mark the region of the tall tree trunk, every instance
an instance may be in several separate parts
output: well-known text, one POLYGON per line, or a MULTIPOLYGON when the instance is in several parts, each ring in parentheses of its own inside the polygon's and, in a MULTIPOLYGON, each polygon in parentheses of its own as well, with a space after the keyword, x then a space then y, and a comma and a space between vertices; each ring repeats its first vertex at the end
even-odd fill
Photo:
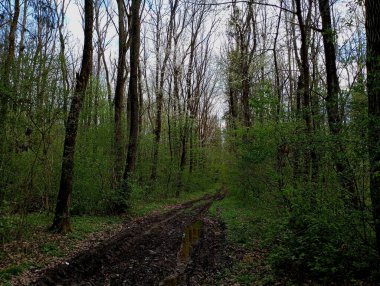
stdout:
MULTIPOLYGON (((275 89, 277 94, 276 117, 276 121, 278 125, 280 122, 281 111, 282 99, 282 93, 280 83, 280 73, 278 64, 277 49, 277 42, 279 34, 280 22, 281 24, 282 9, 280 12, 278 19, 276 31, 273 48, 274 63, 275 73, 275 80, 276 84, 275 89)), ((279 193, 282 193, 284 187, 284 183, 283 172, 285 158, 284 157, 284 150, 286 147, 284 143, 280 141, 278 144, 276 154, 276 169, 278 174, 278 178, 277 180, 279 193)), ((281 0, 280 6, 282 7, 283 1, 281 0)))
POLYGON ((102 55, 102 60, 105 72, 106 83, 107 89, 107 99, 109 107, 110 113, 111 115, 112 111, 112 95, 111 84, 111 80, 110 78, 108 66, 105 58, 105 54, 103 50, 102 55))
POLYGON ((193 128, 194 123, 194 119, 192 116, 189 129, 189 171, 190 177, 193 172, 194 164, 194 136, 195 136, 193 128))
MULTIPOLYGON (((237 101, 236 103, 237 95, 236 89, 234 86, 233 79, 235 71, 234 71, 233 67, 229 67, 228 76, 228 95, 229 115, 229 121, 230 127, 233 132, 234 136, 235 136, 235 132, 237 127, 238 114, 237 109, 237 101)), ((230 60, 228 65, 232 65, 234 64, 232 60, 230 60)))
MULTIPOLYGON (((21 72, 21 68, 20 68, 22 60, 24 59, 25 45, 25 35, 27 30, 26 27, 28 15, 28 0, 24 0, 23 5, 23 9, 22 24, 20 28, 20 38, 18 50, 17 68, 16 72, 13 73, 15 78, 14 85, 14 91, 15 89, 17 93, 20 93, 20 88, 21 72)), ((64 0, 62 4, 63 6, 64 4, 64 0)))
POLYGON ((370 189, 375 226, 376 238, 376 245, 380 256, 380 16, 380 1, 376 0, 366 0, 365 4, 366 12, 366 24, 367 46, 367 77, 368 105, 368 114, 369 118, 368 129, 368 145, 370 165, 370 189))
MULTIPOLYGON (((307 15, 305 20, 302 14, 301 0, 295 0, 296 8, 296 13, 298 20, 300 28, 300 38, 301 42, 300 55, 301 61, 300 74, 300 78, 297 92, 298 92, 300 98, 302 98, 302 113, 305 124, 305 131, 308 135, 308 139, 312 134, 312 120, 311 116, 310 93, 310 79, 309 52, 310 23, 312 0, 308 0, 308 10, 307 15)), ((304 152, 304 175, 307 182, 310 178, 312 164, 313 152, 313 148, 310 144, 306 144, 306 149, 304 152)))
MULTIPOLYGON (((185 120, 182 134, 181 135, 181 153, 180 168, 180 172, 179 177, 182 178, 183 171, 184 171, 187 160, 187 145, 188 139, 190 135, 188 134, 191 130, 190 131, 191 117, 190 115, 191 111, 191 103, 193 94, 192 93, 192 81, 194 64, 194 60, 196 44, 196 40, 197 34, 191 36, 193 37, 190 44, 190 50, 189 61, 186 76, 186 92, 185 113, 184 111, 185 120)), ((181 187, 181 182, 180 185, 181 187)))
POLYGON ((143 80, 141 68, 141 64, 139 61, 138 74, 138 89, 139 107, 139 137, 140 137, 143 124, 143 119, 144 115, 143 108, 144 101, 143 96, 143 80))
POLYGON ((123 0, 117 0, 118 11, 119 31, 119 50, 117 70, 117 75, 115 92, 114 103, 114 159, 113 180, 112 184, 114 189, 118 189, 123 173, 124 151, 123 136, 123 113, 124 99, 126 76, 126 56, 128 47, 127 46, 127 37, 126 30, 124 22, 125 21, 124 17, 125 13, 124 2, 123 0))
MULTIPOLYGON (((244 127, 249 128, 251 125, 251 116, 249 102, 250 89, 249 70, 249 64, 247 63, 245 58, 248 56, 244 55, 243 56, 241 69, 242 83, 242 96, 243 116, 243 121, 244 127)), ((243 51, 244 54, 248 51, 243 51)))
POLYGON ((252 121, 249 100, 251 90, 250 83, 251 78, 250 71, 250 67, 252 62, 253 54, 256 49, 256 39, 255 22, 253 9, 253 5, 252 1, 248 1, 247 14, 246 18, 243 24, 245 28, 240 35, 240 65, 241 87, 241 93, 242 113, 243 125, 247 130, 251 125, 252 121), (253 47, 250 47, 251 43, 251 37, 253 37, 253 47))
MULTIPOLYGON (((151 181, 154 182, 157 177, 157 169, 159 148, 161 137, 162 118, 163 94, 164 83, 165 77, 165 73, 170 54, 172 42, 173 28, 173 24, 175 17, 175 13, 177 9, 178 4, 179 0, 175 0, 171 9, 170 21, 168 27, 166 40, 167 42, 165 48, 164 54, 164 58, 162 63, 159 80, 159 85, 155 87, 158 89, 156 94, 157 98, 156 103, 157 103, 156 118, 156 122, 154 130, 154 136, 155 140, 153 154, 153 158, 151 176, 151 181)), ((159 30, 157 26, 157 31, 159 30)), ((158 62, 157 65, 158 68, 158 62)))
POLYGON ((63 113, 65 119, 67 115, 67 104, 70 86, 67 65, 65 55, 65 40, 63 32, 63 30, 65 19, 65 10, 64 1, 62 4, 61 13, 60 18, 61 16, 60 22, 58 26, 59 39, 60 45, 60 51, 59 55, 61 71, 62 72, 63 88, 63 113))
POLYGON ((125 202, 120 206, 118 211, 124 211, 127 206, 126 204, 130 191, 130 179, 135 169, 136 161, 137 157, 138 143, 139 117, 139 105, 138 82, 139 51, 140 47, 140 6, 141 0, 132 0, 131 9, 131 33, 130 37, 131 41, 130 54, 130 72, 129 91, 128 95, 130 99, 130 117, 129 140, 127 155, 126 165, 123 177, 122 189, 125 202))
POLYGON ((11 92, 11 83, 10 78, 15 56, 16 40, 17 25, 20 13, 20 0, 15 0, 13 17, 10 26, 10 30, 8 36, 8 47, 6 57, 4 63, 0 64, 1 71, 0 78, 0 84, 3 85, 0 90, 0 173, 0 207, 3 200, 3 194, 4 186, 2 185, 5 179, 5 175, 3 173, 5 161, 4 155, 5 153, 6 124, 9 100, 12 95, 11 92))
POLYGON ((83 105, 86 88, 88 84, 92 68, 92 62, 93 46, 92 42, 93 34, 93 27, 94 17, 93 0, 86 0, 84 9, 85 13, 84 41, 83 54, 80 73, 76 77, 76 84, 74 94, 71 103, 65 131, 65 136, 60 185, 53 223, 51 227, 51 230, 65 233, 71 230, 70 218, 70 214, 69 210, 70 206, 70 198, 72 193, 73 183, 74 158, 79 116, 83 105))
POLYGON ((340 137, 342 125, 342 121, 339 110, 338 103, 338 99, 340 90, 336 62, 335 41, 335 37, 331 19, 329 0, 319 0, 319 8, 322 20, 322 33, 325 57, 326 73, 327 78, 326 82, 327 84, 326 107, 327 111, 329 128, 332 135, 335 146, 333 153, 333 158, 338 177, 341 185, 349 193, 351 202, 354 208, 358 208, 359 204, 358 196, 356 191, 354 173, 347 160, 345 153, 346 153, 346 149, 340 137))

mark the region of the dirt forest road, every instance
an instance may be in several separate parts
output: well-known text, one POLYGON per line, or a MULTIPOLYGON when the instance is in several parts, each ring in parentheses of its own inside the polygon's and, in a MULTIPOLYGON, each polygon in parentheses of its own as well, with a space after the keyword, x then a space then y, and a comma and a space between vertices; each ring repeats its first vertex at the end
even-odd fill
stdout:
POLYGON ((122 231, 112 238, 93 248, 79 254, 67 261, 52 268, 43 270, 30 285, 208 285, 207 281, 215 271, 219 264, 224 260, 223 256, 225 240, 225 233, 223 223, 206 215, 213 201, 223 199, 223 194, 219 191, 217 194, 205 196, 200 199, 184 203, 175 207, 166 213, 150 215, 127 222, 122 231))

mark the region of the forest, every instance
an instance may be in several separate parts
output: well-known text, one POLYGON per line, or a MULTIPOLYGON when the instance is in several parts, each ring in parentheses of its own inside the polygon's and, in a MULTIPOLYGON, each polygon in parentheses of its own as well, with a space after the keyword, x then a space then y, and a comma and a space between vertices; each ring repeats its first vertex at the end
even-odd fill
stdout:
POLYGON ((379 285, 380 280, 380 1, 375 0, 1 0, 0 10, 0 285, 379 285))

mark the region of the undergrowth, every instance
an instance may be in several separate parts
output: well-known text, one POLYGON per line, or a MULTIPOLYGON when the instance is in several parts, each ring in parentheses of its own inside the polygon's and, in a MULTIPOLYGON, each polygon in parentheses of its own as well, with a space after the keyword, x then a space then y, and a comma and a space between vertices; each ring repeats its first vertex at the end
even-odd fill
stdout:
POLYGON ((214 203, 210 210, 211 214, 219 217, 226 223, 227 235, 230 246, 229 254, 233 259, 232 266, 226 268, 219 282, 243 285, 271 285, 277 283, 284 285, 298 285, 302 284, 311 285, 359 285, 364 282, 374 286, 379 281, 378 262, 375 249, 371 248, 373 237, 369 236, 365 237, 363 233, 367 235, 371 232, 357 229, 358 222, 361 218, 362 213, 352 213, 332 212, 330 208, 308 211, 304 208, 296 210, 294 206, 291 212, 283 208, 279 208, 275 206, 276 199, 266 193, 258 200, 247 200, 234 191, 223 200, 214 203))

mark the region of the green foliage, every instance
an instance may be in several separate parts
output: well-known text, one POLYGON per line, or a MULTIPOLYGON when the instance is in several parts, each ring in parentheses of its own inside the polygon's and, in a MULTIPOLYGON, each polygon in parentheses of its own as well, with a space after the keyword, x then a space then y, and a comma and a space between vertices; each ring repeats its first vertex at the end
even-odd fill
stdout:
POLYGON ((29 265, 27 263, 23 263, 23 264, 16 265, 12 265, 3 269, 0 270, 0 282, 5 284, 2 285, 11 285, 8 281, 14 276, 18 275, 28 268, 29 265))
POLYGON ((227 238, 231 246, 238 249, 237 254, 231 254, 236 256, 231 266, 225 268, 223 272, 219 275, 222 282, 214 284, 216 285, 232 285, 236 283, 240 285, 269 285, 273 284, 274 280, 265 263, 265 255, 266 251, 264 242, 271 240, 274 235, 274 229, 281 219, 281 215, 276 210, 274 200, 268 197, 261 200, 243 199, 233 190, 229 190, 229 194, 221 201, 214 202, 210 209, 211 215, 219 217, 225 222, 227 233, 227 238), (227 279, 227 284, 223 279, 227 279))
POLYGON ((18 227, 18 219, 14 218, 10 219, 9 217, 1 216, 0 217, 0 240, 3 244, 4 243, 8 242, 15 238, 17 233, 18 227))
POLYGON ((129 182, 123 182, 121 186, 119 188, 115 189, 111 189, 108 197, 108 201, 107 212, 109 213, 116 214, 120 214, 127 213, 129 210, 131 202, 130 201, 130 192, 132 192, 137 188, 139 188, 139 186, 135 184, 131 179, 129 182), (127 189, 125 189, 125 185, 123 185, 123 184, 127 184, 127 189))
MULTIPOLYGON (((303 120, 285 121, 271 121, 272 115, 266 112, 272 110, 271 101, 265 102, 259 96, 250 102, 257 115, 264 111, 265 121, 261 122, 259 116, 255 125, 248 130, 240 129, 226 134, 230 155, 225 157, 224 180, 237 203, 232 204, 226 200, 230 207, 222 209, 221 216, 226 222, 230 239, 236 243, 242 243, 251 250, 260 245, 270 250, 266 263, 272 269, 272 273, 265 273, 268 279, 298 284, 308 281, 325 284, 335 283, 339 284, 362 280, 373 282, 378 278, 377 268, 378 262, 374 248, 374 235, 370 209, 354 210, 347 206, 345 199, 347 192, 341 187, 334 165, 334 158, 344 160, 352 167, 357 188, 363 204, 368 205, 369 199, 367 151, 365 147, 367 118, 365 112, 365 97, 359 84, 352 96, 345 103, 352 117, 350 121, 343 125, 340 136, 331 136, 325 127, 316 128, 312 133, 305 133, 303 120), (317 154, 317 174, 313 175, 312 170, 305 171, 306 161, 304 154, 311 150, 317 154), (337 142, 343 142, 345 151, 341 153, 336 149, 337 142), (298 153, 299 173, 295 173, 295 160, 298 153), (251 212, 246 215, 240 211, 243 207, 251 212)), ((236 268, 243 269, 247 266, 244 263, 236 268)), ((315 120, 324 120, 316 117, 315 120)))
POLYGON ((230 154, 227 160, 228 167, 227 172, 228 184, 239 197, 246 199, 254 199, 260 194, 273 189, 272 183, 277 174, 274 168, 277 145, 281 139, 282 135, 289 127, 284 125, 283 128, 278 128, 274 125, 269 124, 264 127, 253 127, 247 134, 245 129, 238 130, 236 138, 232 138, 230 143, 235 147, 235 154, 230 154))
POLYGON ((48 242, 41 246, 41 251, 47 255, 52 256, 59 257, 63 256, 63 252, 60 250, 58 245, 54 242, 48 242))
POLYGON ((258 82, 255 87, 255 97, 251 97, 249 103, 252 108, 259 117, 260 122, 262 122, 264 118, 270 117, 274 118, 274 114, 276 110, 276 106, 278 103, 278 99, 273 96, 273 90, 272 82, 268 80, 258 82))
POLYGON ((17 276, 29 268, 34 267, 44 267, 51 261, 52 257, 61 257, 66 255, 75 248, 78 243, 88 238, 90 234, 107 230, 112 231, 115 225, 120 224, 124 218, 119 216, 73 216, 71 219, 73 225, 74 231, 64 236, 50 233, 47 229, 52 220, 52 214, 40 213, 33 213, 21 217, 18 215, 10 215, 2 219, 9 224, 9 240, 4 242, 11 242, 10 247, 0 250, 0 259, 2 268, 0 271, 0 285, 7 285, 13 276, 17 276), (17 225, 10 225, 13 224, 20 223, 21 220, 23 223, 22 227, 18 228, 19 232, 18 236, 14 236, 17 225), (23 243, 18 243, 15 239, 19 239, 23 243))
MULTIPOLYGON (((10 242, 16 239, 22 239, 27 240, 31 239, 36 231, 46 230, 52 221, 52 214, 42 213, 32 213, 25 215, 10 215, 1 217, 0 221, 2 242, 10 242)), ((104 226, 118 223, 122 221, 123 217, 113 216, 87 216, 73 216, 71 219, 73 226, 74 232, 67 235, 71 237, 82 238, 88 234, 100 229, 104 226)))
POLYGON ((277 231, 278 235, 275 239, 275 245, 269 257, 269 261, 276 274, 280 277, 286 277, 297 283, 308 280, 317 281, 321 283, 347 283, 356 279, 367 279, 371 274, 376 263, 376 252, 369 246, 372 244, 363 237, 363 233, 355 228, 361 224, 358 218, 352 215, 335 214, 325 209, 323 212, 298 213, 290 214, 286 222, 278 226, 277 231))
POLYGON ((166 206, 178 204, 182 203, 187 201, 196 199, 207 194, 214 194, 215 192, 220 186, 217 182, 216 184, 212 185, 207 188, 203 189, 195 190, 191 192, 181 192, 178 197, 172 196, 173 197, 164 198, 161 196, 150 195, 148 196, 143 188, 137 188, 133 189, 131 196, 129 214, 133 216, 142 216, 146 214, 156 210, 160 211, 164 210, 166 206))
MULTIPOLYGON (((252 204, 252 201, 247 200, 243 201, 237 196, 233 194, 229 194, 227 197, 220 201, 215 202, 210 209, 210 213, 215 216, 219 216, 226 224, 228 238, 231 242, 240 244, 249 248, 255 246, 260 239, 266 239, 268 227, 268 223, 274 223, 270 220, 275 220, 274 213, 265 208, 258 208, 252 204)), ((257 202, 257 206, 261 205, 257 202)))
POLYGON ((117 224, 122 222, 124 218, 119 216, 101 216, 93 215, 91 216, 87 215, 82 216, 73 216, 71 220, 73 225, 73 229, 74 231, 68 234, 69 238, 77 240, 82 240, 86 238, 90 234, 103 229, 108 226, 117 224))

